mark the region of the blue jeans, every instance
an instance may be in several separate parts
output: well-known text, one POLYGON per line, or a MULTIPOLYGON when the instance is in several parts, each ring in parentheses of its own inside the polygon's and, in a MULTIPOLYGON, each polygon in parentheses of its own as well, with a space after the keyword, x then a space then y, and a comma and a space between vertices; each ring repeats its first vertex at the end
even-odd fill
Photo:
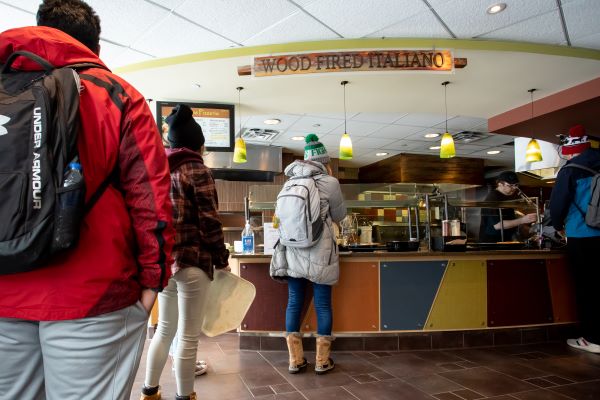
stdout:
POLYGON ((288 302, 286 312, 286 332, 299 332, 301 313, 304 301, 306 285, 308 282, 312 283, 314 303, 317 319, 317 331, 318 335, 330 336, 332 329, 331 287, 330 285, 325 285, 313 283, 303 278, 297 278, 287 277, 288 289, 288 302))

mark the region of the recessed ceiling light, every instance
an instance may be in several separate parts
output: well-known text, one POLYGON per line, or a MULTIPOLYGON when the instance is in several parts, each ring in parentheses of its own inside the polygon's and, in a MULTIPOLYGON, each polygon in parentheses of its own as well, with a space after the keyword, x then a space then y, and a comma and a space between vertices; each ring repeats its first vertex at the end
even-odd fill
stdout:
POLYGON ((265 122, 264 123, 268 125, 276 125, 282 122, 281 121, 280 119, 267 119, 263 121, 265 122))
POLYGON ((321 126, 321 124, 317 123, 316 123, 312 125, 312 127, 317 128, 321 126))
POLYGON ((487 13, 490 14, 496 14, 502 11, 507 7, 506 3, 496 3, 498 4, 494 4, 489 7, 488 6, 487 13))
POLYGON ((429 133, 424 135, 425 138, 435 138, 440 136, 440 134, 438 133, 429 133))
POLYGON ((297 141, 301 141, 305 139, 304 138, 303 136, 295 136, 291 137, 291 140, 297 141))
POLYGON ((487 154, 491 155, 495 155, 500 153, 503 151, 497 150, 489 150, 491 151, 487 151, 487 154))
POLYGON ((438 150, 442 147, 440 146, 432 146, 428 148, 431 150, 438 150))
POLYGON ((390 153, 386 152, 379 152, 375 154, 375 155, 379 157, 388 155, 390 153))

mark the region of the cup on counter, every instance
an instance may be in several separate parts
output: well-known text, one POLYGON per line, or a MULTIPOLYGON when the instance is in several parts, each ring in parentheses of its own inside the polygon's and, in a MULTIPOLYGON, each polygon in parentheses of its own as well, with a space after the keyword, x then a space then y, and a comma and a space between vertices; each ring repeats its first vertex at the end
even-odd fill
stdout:
POLYGON ((449 236, 460 236, 460 220, 454 219, 456 220, 443 220, 442 223, 442 236, 446 237, 449 236))
POLYGON ((234 241, 234 252, 237 253, 241 253, 243 252, 243 248, 242 241, 234 241))

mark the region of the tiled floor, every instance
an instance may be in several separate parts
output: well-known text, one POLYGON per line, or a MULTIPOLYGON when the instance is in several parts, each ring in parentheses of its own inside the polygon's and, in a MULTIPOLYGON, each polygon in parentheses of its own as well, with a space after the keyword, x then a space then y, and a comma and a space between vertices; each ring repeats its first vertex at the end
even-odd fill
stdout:
MULTIPOLYGON (((563 342, 489 348, 430 351, 382 352, 333 352, 337 368, 324 376, 316 376, 312 370, 292 376, 287 373, 287 353, 279 351, 242 351, 238 350, 239 338, 234 333, 212 339, 204 338, 199 345, 199 357, 209 362, 208 374, 197 378, 195 388, 200 400, 261 399, 281 399, 390 400, 407 399, 411 400, 432 399, 444 400, 477 399, 516 400, 600 399, 600 355, 582 353, 569 349, 563 342)), ((163 399, 175 399, 175 380, 168 361, 161 380, 163 399)), ((131 398, 137 400, 143 380, 146 359, 144 354, 131 398)), ((307 353, 307 358, 314 360, 314 353, 307 353)))

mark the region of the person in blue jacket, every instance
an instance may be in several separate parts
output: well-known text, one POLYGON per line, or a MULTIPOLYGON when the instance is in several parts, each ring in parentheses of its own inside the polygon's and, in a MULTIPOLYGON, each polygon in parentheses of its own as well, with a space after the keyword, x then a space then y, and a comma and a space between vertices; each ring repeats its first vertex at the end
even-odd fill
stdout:
MULTIPOLYGON (((593 174, 580 168, 562 168, 559 172, 550 198, 550 210, 553 227, 558 231, 565 231, 567 238, 567 248, 568 256, 575 280, 578 313, 580 322, 581 336, 577 339, 568 339, 567 344, 574 348, 594 353, 600 353, 600 292, 597 287, 600 280, 600 266, 597 261, 600 244, 600 229, 588 226, 585 222, 585 212, 591 196, 590 186, 593 174)), ((582 125, 576 125, 570 129, 568 137, 564 138, 561 148, 561 153, 569 160, 565 165, 578 164, 600 172, 600 140, 587 136, 582 125)))

